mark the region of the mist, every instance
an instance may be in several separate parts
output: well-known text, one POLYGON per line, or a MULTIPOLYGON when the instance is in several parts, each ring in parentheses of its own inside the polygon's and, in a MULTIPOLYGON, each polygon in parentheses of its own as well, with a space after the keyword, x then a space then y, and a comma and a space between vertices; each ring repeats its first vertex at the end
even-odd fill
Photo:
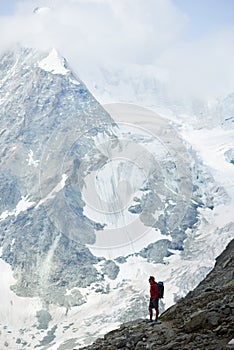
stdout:
POLYGON ((85 76, 84 72, 99 66, 124 64, 128 65, 151 66, 161 70, 167 78, 170 93, 177 97, 181 96, 210 99, 227 94, 234 91, 234 26, 224 26, 211 33, 195 38, 190 38, 188 34, 190 26, 190 18, 173 4, 173 0, 69 0, 65 1, 61 0, 35 1, 19 1, 13 16, 0 16, 0 31, 5 34, 1 36, 0 48, 1 52, 12 47, 18 43, 43 50, 49 50, 54 47, 66 58, 78 75, 85 76), (43 11, 32 11, 37 7, 46 7, 43 11))

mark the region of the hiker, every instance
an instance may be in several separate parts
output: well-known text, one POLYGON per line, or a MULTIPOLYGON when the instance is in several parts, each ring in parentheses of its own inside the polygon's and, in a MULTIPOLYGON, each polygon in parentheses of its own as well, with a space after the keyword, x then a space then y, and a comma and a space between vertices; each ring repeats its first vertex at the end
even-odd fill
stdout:
POLYGON ((156 312, 155 321, 156 323, 158 319, 158 317, 159 312, 158 307, 159 295, 158 286, 156 282, 155 283, 155 278, 152 276, 151 275, 149 279, 150 287, 150 297, 149 308, 150 322, 153 322, 153 310, 154 308, 156 312))

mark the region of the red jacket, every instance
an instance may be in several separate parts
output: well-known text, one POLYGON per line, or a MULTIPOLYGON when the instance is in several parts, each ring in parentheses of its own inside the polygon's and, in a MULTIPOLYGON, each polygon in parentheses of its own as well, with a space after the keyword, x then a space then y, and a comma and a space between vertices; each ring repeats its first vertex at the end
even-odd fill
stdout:
POLYGON ((156 282, 155 281, 151 283, 150 286, 150 299, 158 299, 159 294, 158 290, 158 286, 156 282))

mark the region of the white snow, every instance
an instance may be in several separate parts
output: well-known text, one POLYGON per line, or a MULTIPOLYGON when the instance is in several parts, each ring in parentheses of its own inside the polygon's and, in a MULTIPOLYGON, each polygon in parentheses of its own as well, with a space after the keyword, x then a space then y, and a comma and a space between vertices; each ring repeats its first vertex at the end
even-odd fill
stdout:
POLYGON ((72 84, 76 85, 80 85, 80 82, 77 80, 73 78, 69 78, 69 80, 72 84))
MULTIPOLYGON (((160 231, 147 227, 137 218, 136 218, 132 224, 128 226, 124 227, 125 226, 114 229, 105 229, 101 231, 95 231, 96 235, 96 241, 94 245, 86 245, 94 255, 100 257, 104 257, 107 259, 114 259, 120 256, 126 256, 140 251, 142 248, 147 246, 151 243, 153 243, 165 238, 165 236, 160 233, 160 231)), ((166 236, 167 239, 171 240, 171 236, 166 236)))
POLYGON ((0 216, 0 221, 5 220, 7 217, 12 216, 18 216, 21 212, 25 211, 35 205, 35 202, 31 201, 29 201, 29 195, 25 196, 22 196, 20 201, 17 204, 15 209, 11 211, 4 211, 0 216))
POLYGON ((39 202, 36 206, 35 208, 37 209, 37 208, 48 200, 54 198, 55 195, 64 188, 66 181, 68 177, 65 173, 64 175, 63 173, 61 181, 57 184, 47 196, 39 201, 39 202))
POLYGON ((8 343, 11 349, 21 349, 22 344, 16 344, 16 339, 21 338, 26 339, 30 343, 32 335, 28 334, 22 335, 19 329, 25 328, 36 323, 36 311, 42 309, 41 301, 37 298, 25 298, 17 296, 10 288, 10 286, 15 284, 16 280, 13 278, 13 274, 10 265, 6 264, 0 257, 0 263, 1 279, 2 283, 0 285, 1 304, 0 313, 0 349, 5 349, 5 343, 8 343))
POLYGON ((11 215, 9 211, 4 211, 0 216, 0 221, 4 220, 10 215, 11 215))
POLYGON ((85 186, 82 192, 82 196, 86 203, 85 211, 85 215, 94 220, 98 220, 98 222, 104 222, 107 224, 107 228, 113 229, 117 227, 123 227, 135 220, 135 216, 128 211, 128 208, 131 204, 136 193, 137 189, 141 187, 146 179, 144 172, 132 163, 130 166, 126 163, 124 159, 115 159, 105 165, 97 172, 89 174, 85 179, 85 186))
POLYGON ((40 160, 34 160, 33 157, 34 155, 32 150, 30 150, 28 154, 28 158, 27 161, 29 166, 34 166, 36 168, 38 167, 39 161, 40 160))
POLYGON ((216 227, 221 227, 230 222, 234 221, 233 211, 234 213, 234 165, 226 161, 224 155, 225 151, 234 147, 234 130, 226 130, 218 127, 209 130, 205 129, 195 130, 188 126, 185 125, 181 131, 182 136, 198 153, 202 161, 208 168, 210 172, 219 185, 224 187, 230 199, 230 204, 226 205, 222 204, 215 206, 212 212, 208 211, 205 215, 207 218, 207 214, 214 222, 216 227))
POLYGON ((22 212, 25 211, 31 207, 36 203, 34 202, 30 202, 28 199, 29 196, 24 197, 24 195, 18 203, 14 212, 14 215, 17 216, 22 212))
POLYGON ((64 58, 61 57, 55 49, 52 49, 48 56, 41 61, 39 62, 38 66, 42 69, 46 71, 50 72, 53 74, 60 74, 65 75, 70 71, 64 67, 65 63, 65 62, 64 58))

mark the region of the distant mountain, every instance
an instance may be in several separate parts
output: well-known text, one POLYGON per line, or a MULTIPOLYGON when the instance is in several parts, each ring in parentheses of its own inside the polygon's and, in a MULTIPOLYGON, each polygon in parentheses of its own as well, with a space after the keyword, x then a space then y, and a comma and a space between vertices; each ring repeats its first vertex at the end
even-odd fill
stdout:
POLYGON ((190 125, 198 129, 202 127, 211 128, 216 127, 219 125, 225 128, 234 129, 234 124, 233 120, 234 112, 234 104, 233 102, 234 94, 231 90, 229 94, 210 99, 204 97, 186 96, 182 93, 172 90, 167 71, 159 68, 153 65, 116 64, 109 64, 92 67, 81 66, 80 72, 88 87, 91 92, 100 102, 105 103, 116 102, 137 104, 143 107, 149 108, 163 115, 167 118, 185 123, 189 120, 190 125))

